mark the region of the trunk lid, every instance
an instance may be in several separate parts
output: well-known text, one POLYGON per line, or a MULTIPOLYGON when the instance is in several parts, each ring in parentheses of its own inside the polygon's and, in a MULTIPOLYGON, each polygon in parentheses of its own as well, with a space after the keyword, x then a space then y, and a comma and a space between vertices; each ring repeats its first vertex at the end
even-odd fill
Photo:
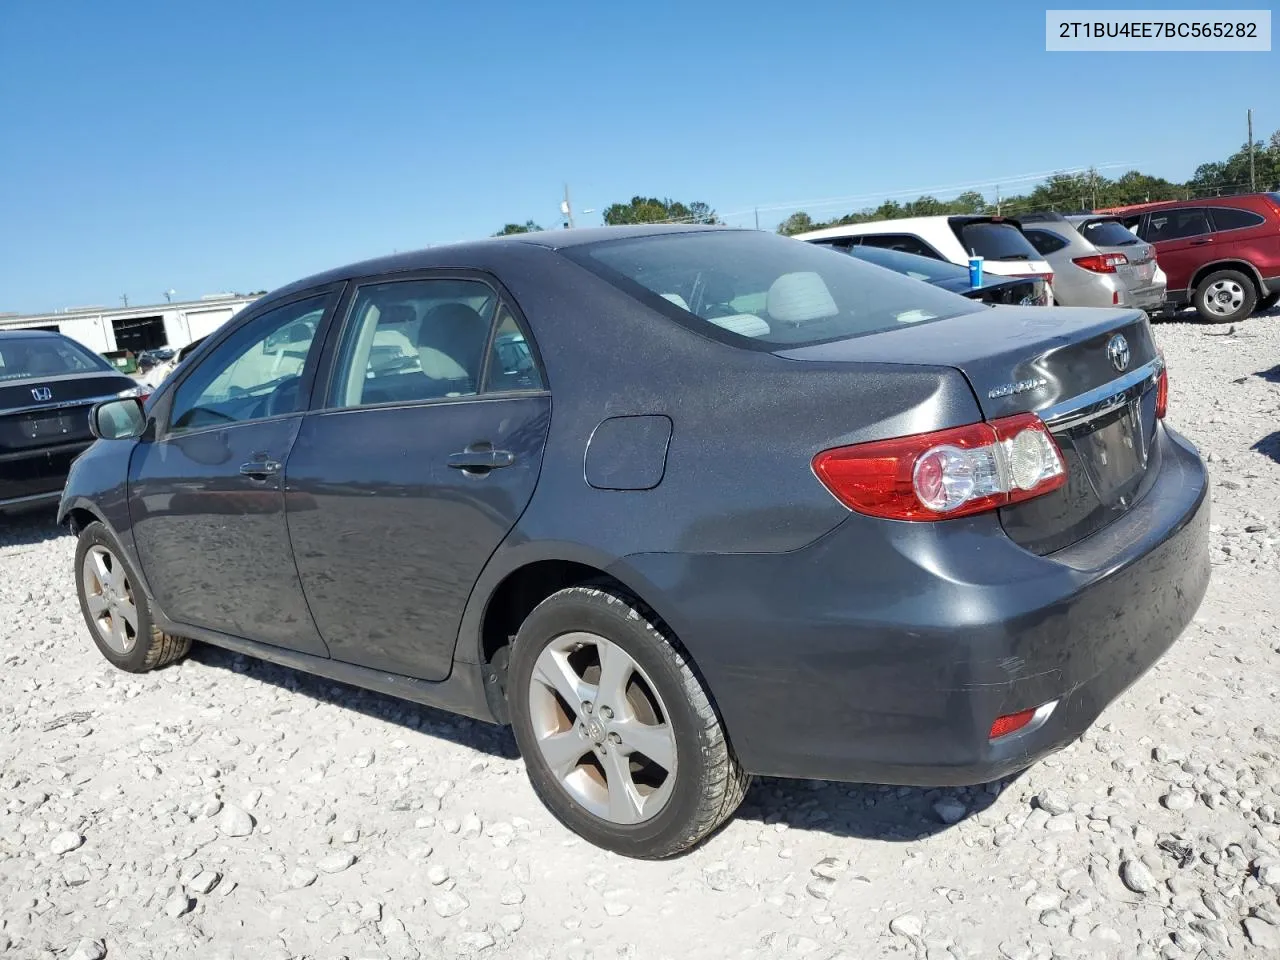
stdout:
POLYGON ((0 380, 0 453, 11 453, 92 439, 88 425, 88 413, 93 404, 136 385, 130 377, 108 371, 56 376, 42 379, 26 377, 14 380, 0 380))
POLYGON ((950 366, 964 373, 987 420, 1033 411, 1044 418, 1060 447, 1068 470, 1068 483, 1057 491, 999 511, 1008 536, 1035 553, 1046 554, 1082 539, 1127 511, 1143 494, 1157 472, 1155 438, 1156 379, 1161 362, 1145 314, 1139 311, 1078 308, 1045 309, 996 306, 979 312, 857 338, 780 352, 779 356, 799 361, 822 362, 862 361, 950 366))
POLYGON ((1132 289, 1145 288, 1153 283, 1156 266, 1156 254, 1154 246, 1140 239, 1128 230, 1118 218, 1102 217, 1079 222, 1076 226, 1077 231, 1103 254, 1120 254, 1126 257, 1127 263, 1117 268, 1117 273, 1132 289))

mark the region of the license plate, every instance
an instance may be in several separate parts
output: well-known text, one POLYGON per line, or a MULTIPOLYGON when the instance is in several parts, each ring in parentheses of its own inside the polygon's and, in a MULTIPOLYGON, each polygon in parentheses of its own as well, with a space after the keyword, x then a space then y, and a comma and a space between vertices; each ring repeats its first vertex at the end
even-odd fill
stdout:
POLYGON ((46 417, 26 419, 22 424, 24 435, 30 439, 40 439, 60 436, 70 432, 70 421, 64 414, 46 417))
POLYGON ((1104 502, 1111 502, 1117 491, 1129 484, 1146 466, 1146 457, 1140 411, 1138 404, 1130 403, 1120 410, 1106 423, 1076 441, 1077 448, 1081 453, 1091 475, 1100 498, 1104 502))

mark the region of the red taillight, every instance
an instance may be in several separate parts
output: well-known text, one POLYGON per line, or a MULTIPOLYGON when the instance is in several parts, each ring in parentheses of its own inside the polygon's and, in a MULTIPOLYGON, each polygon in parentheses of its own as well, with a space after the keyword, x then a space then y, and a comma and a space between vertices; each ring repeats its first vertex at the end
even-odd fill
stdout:
POLYGON ((1027 726, 1034 718, 1036 712, 1034 708, 1015 713, 998 717, 991 726, 988 740, 994 740, 1008 735, 1027 726))
MULTIPOLYGON (((1169 390, 1167 367, 1162 364, 1158 377, 1155 410, 1155 414, 1158 419, 1162 419, 1166 416, 1168 403, 1168 388, 1169 390)), ((1161 358, 1163 361, 1163 355, 1161 352, 1161 358)))
POLYGON ((928 433, 825 450, 813 459, 813 471, 834 496, 852 510, 871 516, 897 520, 934 521, 983 512, 1050 492, 1066 483, 1066 470, 1057 444, 1042 421, 1035 414, 1020 415, 928 433))
POLYGON ((1123 254, 1101 254, 1097 255, 1073 258, 1072 262, 1078 266, 1096 273, 1115 273, 1117 267, 1128 264, 1128 258, 1123 254))

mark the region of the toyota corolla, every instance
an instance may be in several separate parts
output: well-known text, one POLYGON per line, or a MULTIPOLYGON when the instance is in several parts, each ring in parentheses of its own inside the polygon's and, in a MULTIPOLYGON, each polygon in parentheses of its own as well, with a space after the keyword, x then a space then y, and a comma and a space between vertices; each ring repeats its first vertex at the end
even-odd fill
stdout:
POLYGON ((1168 375, 1144 314, 1130 310, 993 308, 844 256, 762 232, 666 226, 538 233, 399 255, 315 275, 263 298, 206 341, 149 400, 115 399, 94 409, 95 444, 73 464, 60 511, 79 536, 74 572, 89 633, 104 657, 123 670, 144 671, 177 660, 196 640, 513 728, 536 793, 561 822, 595 844, 635 857, 666 857, 697 843, 736 810, 751 774, 919 785, 973 784, 1002 778, 1074 740, 1163 654, 1194 614, 1209 580, 1207 473, 1194 447, 1167 425, 1168 375))

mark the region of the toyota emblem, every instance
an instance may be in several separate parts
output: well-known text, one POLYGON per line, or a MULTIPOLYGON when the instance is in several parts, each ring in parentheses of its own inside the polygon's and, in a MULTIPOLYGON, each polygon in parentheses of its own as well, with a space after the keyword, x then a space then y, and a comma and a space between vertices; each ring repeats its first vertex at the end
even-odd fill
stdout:
POLYGON ((1107 355, 1115 369, 1119 372, 1125 371, 1129 363, 1130 357, 1130 351, 1127 341, 1123 335, 1117 334, 1111 338, 1107 345, 1106 350, 1107 355))

